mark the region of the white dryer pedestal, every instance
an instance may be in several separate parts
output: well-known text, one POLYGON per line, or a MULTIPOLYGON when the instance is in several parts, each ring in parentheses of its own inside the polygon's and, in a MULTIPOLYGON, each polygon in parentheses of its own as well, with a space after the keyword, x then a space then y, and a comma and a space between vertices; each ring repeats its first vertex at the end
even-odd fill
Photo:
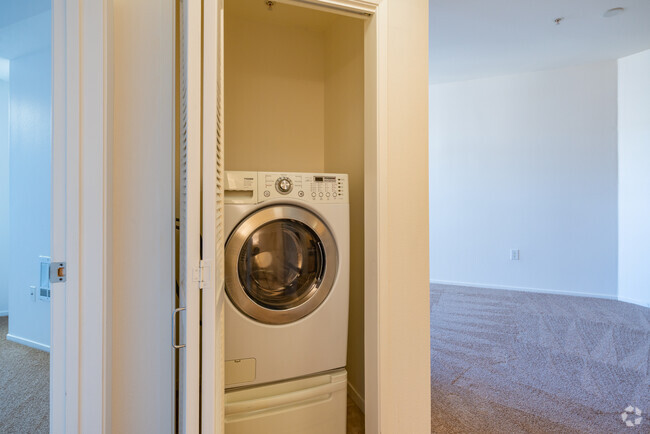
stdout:
POLYGON ((345 368, 323 374, 261 386, 237 390, 225 391, 225 434, 346 434, 346 410, 347 373, 345 368))

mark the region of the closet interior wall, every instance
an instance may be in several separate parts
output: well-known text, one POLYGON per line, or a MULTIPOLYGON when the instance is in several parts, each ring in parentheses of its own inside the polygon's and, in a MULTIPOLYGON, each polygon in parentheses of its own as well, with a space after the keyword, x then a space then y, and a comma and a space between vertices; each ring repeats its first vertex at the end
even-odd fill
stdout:
POLYGON ((263 2, 252 0, 225 0, 225 129, 225 170, 348 173, 350 189, 351 251, 350 302, 348 344, 348 379, 353 399, 363 408, 364 382, 364 120, 364 20, 278 3, 269 10, 263 2))

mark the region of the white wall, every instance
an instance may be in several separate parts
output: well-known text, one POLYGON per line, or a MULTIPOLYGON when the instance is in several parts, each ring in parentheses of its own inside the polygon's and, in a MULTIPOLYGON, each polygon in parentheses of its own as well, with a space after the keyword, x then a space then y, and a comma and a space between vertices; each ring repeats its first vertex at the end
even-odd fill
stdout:
MULTIPOLYGON (((8 283, 9 259, 9 129, 9 83, 0 77, 0 316, 8 315, 8 295, 9 281, 8 283)), ((0 58, 0 63, 4 60, 0 58)))
POLYGON ((619 259, 618 268, 619 299, 650 306, 650 133, 650 49, 618 60, 618 90, 619 116, 618 120, 619 142, 618 146, 619 172, 619 259))
POLYGON ((615 60, 569 68, 430 86, 430 141, 430 277, 432 281, 601 296, 616 298, 617 291, 617 69, 615 60), (520 261, 509 260, 510 249, 520 249, 520 261))
POLYGON ((39 255, 50 256, 51 168, 51 57, 49 48, 12 59, 10 63, 10 216, 9 331, 8 338, 43 349, 49 349, 50 335, 50 303, 30 295, 30 286, 39 287, 40 279, 39 255))

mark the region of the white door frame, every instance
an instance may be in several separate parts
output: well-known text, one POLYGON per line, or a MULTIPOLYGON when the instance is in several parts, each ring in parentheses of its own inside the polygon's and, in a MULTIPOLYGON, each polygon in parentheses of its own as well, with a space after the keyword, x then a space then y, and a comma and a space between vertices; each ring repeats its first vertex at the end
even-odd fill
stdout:
POLYGON ((52 260, 67 262, 67 282, 52 284, 50 423, 50 433, 109 432, 110 428, 110 309, 110 223, 107 207, 110 197, 109 178, 110 146, 112 135, 112 50, 112 1, 52 0, 52 260))
POLYGON ((364 304, 365 388, 365 427, 367 433, 430 433, 430 364, 428 258, 428 139, 428 0, 380 0, 365 30, 365 146, 364 150, 365 202, 365 292, 364 304))

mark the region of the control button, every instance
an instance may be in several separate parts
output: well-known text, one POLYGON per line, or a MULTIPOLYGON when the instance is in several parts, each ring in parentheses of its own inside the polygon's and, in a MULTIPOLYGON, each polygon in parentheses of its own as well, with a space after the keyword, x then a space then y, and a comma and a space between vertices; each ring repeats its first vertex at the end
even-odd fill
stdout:
POLYGON ((298 192, 298 196, 301 197, 305 196, 304 195, 304 190, 303 192, 302 190, 298 192))
POLYGON ((335 197, 337 196, 337 193, 333 193, 332 196, 335 197))
POLYGON ((319 192, 319 196, 322 197, 323 197, 323 193, 321 192, 319 192))
POLYGON ((281 177, 276 180, 275 185, 277 191, 282 194, 287 194, 291 192, 293 188, 293 184, 291 180, 287 177, 281 177))
POLYGON ((328 191, 326 194, 327 197, 330 197, 330 193, 328 191))
POLYGON ((266 190, 265 192, 264 190, 264 195, 265 197, 269 197, 270 195, 270 191, 266 190))
POLYGON ((312 192, 312 197, 316 197, 316 192, 312 192))

